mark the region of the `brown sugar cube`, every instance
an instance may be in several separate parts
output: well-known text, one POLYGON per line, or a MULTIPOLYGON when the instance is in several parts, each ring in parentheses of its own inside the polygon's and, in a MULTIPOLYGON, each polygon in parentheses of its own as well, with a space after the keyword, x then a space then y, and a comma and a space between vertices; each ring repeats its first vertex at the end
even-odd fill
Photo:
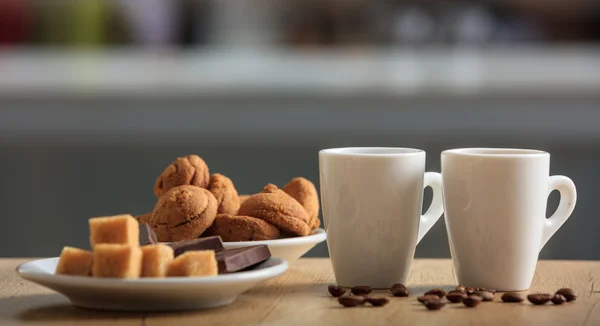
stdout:
POLYGON ((98 217, 89 219, 90 235, 90 241, 92 248, 98 244, 120 244, 139 247, 139 224, 133 216, 127 214, 125 215, 121 215, 106 217, 98 217))
POLYGON ((218 274, 218 267, 214 250, 199 250, 197 251, 188 251, 174 259, 169 266, 167 275, 175 277, 188 276, 214 276, 218 274))
POLYGON ((99 244, 94 247, 94 261, 92 271, 94 277, 136 278, 140 277, 142 264, 142 250, 137 246, 132 246, 117 244, 99 244))
POLYGON ((89 251, 71 247, 65 246, 61 252, 60 258, 55 273, 58 275, 68 275, 91 276, 92 267, 93 259, 93 253, 89 251))
POLYGON ((169 265, 174 258, 174 251, 172 247, 162 244, 157 244, 151 245, 142 246, 141 248, 143 255, 141 277, 167 277, 167 270, 169 265))

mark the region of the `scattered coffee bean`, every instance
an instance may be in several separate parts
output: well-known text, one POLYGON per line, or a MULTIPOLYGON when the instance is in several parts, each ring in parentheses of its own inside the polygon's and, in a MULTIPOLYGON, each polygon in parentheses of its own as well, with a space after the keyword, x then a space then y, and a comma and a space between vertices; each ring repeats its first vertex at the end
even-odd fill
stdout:
POLYGON ((404 284, 400 283, 396 283, 394 284, 389 288, 391 289, 398 288, 402 288, 406 289, 406 286, 404 284))
POLYGON ((480 304, 483 300, 480 296, 476 295, 469 295, 468 297, 463 299, 462 302, 465 306, 471 308, 475 307, 480 304))
POLYGON ((447 300, 453 303, 457 303, 461 302, 464 298, 467 298, 467 294, 463 292, 456 290, 448 292, 446 296, 447 300))
POLYGON ((475 293, 477 291, 473 288, 469 287, 468 286, 465 290, 468 295, 471 295, 475 293))
POLYGON ((371 293, 372 291, 371 287, 367 286, 356 286, 351 288, 351 292, 356 295, 362 295, 371 293))
POLYGON ((436 295, 425 295, 418 297, 417 300, 422 303, 426 303, 427 301, 438 300, 440 299, 440 297, 436 295))
POLYGON ((491 293, 494 294, 496 293, 496 290, 495 289, 483 288, 477 288, 476 291, 486 291, 491 293))
POLYGON ((329 285, 328 288, 329 293, 334 297, 340 297, 346 293, 346 289, 345 288, 333 285, 329 285))
POLYGON ((560 305, 566 302, 567 300, 563 295, 556 293, 558 294, 554 294, 554 295, 551 299, 552 302, 557 305, 560 305))
POLYGON ((409 292, 407 288, 403 287, 394 287, 396 288, 391 288, 390 290, 393 295, 397 297, 408 297, 410 293, 409 292))
POLYGON ((556 290, 556 294, 560 294, 563 295, 568 302, 573 301, 575 301, 577 296, 576 297, 575 291, 569 288, 562 288, 557 291, 556 290))
POLYGON ((466 287, 464 285, 460 285, 456 287, 455 290, 456 291, 463 292, 461 293, 466 293, 466 287))
POLYGON ((524 300, 518 293, 512 292, 507 292, 501 297, 502 301, 506 303, 519 303, 523 301, 524 300))
POLYGON ((446 291, 440 288, 435 288, 430 290, 423 294, 426 295, 436 295, 441 298, 445 296, 446 295, 446 291))
POLYGON ((365 298, 361 296, 344 296, 338 298, 338 302, 345 307, 354 307, 362 304, 365 302, 365 298))
POLYGON ((435 299, 427 301, 423 304, 427 307, 428 310, 438 310, 445 306, 447 302, 447 300, 440 299, 438 296, 438 299, 435 299))
POLYGON ((543 305, 550 301, 552 297, 552 295, 548 294, 531 294, 527 296, 527 298, 532 304, 537 305, 543 305))
POLYGON ((494 297, 494 294, 491 292, 483 290, 479 290, 475 292, 475 294, 481 297, 483 301, 493 301, 494 297))
POLYGON ((382 306, 386 305, 389 301, 388 299, 384 298, 367 298, 366 301, 367 302, 371 304, 373 306, 382 306))

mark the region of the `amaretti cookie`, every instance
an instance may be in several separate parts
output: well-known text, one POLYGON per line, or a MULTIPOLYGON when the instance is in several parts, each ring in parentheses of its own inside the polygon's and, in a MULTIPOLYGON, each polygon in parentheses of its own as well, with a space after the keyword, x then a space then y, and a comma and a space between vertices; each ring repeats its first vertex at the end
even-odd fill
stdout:
POLYGON ((216 173, 211 176, 210 179, 209 191, 214 195, 217 201, 218 205, 217 213, 221 214, 236 214, 239 209, 240 205, 240 199, 237 192, 231 179, 221 174, 216 173))
POLYGON ((240 206, 243 202, 244 202, 249 198, 252 196, 250 195, 239 195, 240 206))
POLYGON ((209 169, 206 163, 201 158, 196 155, 190 155, 182 158, 178 158, 167 167, 157 179, 155 183, 154 190, 155 195, 159 197, 174 187, 185 185, 190 185, 208 189, 210 178, 209 169))
POLYGON ((308 223, 310 219, 304 207, 296 200, 272 184, 268 184, 263 190, 263 192, 253 195, 241 205, 238 215, 256 217, 272 224, 284 232, 304 236, 311 233, 311 229, 308 223))
POLYGON ((164 242, 176 241, 197 238, 212 225, 217 214, 217 202, 213 194, 209 191, 203 188, 188 185, 173 188, 161 196, 156 204, 151 218, 149 223, 156 232, 159 241, 164 242))
POLYGON ((301 177, 295 177, 288 184, 284 186, 283 191, 298 201, 306 210, 310 218, 309 224, 312 230, 320 226, 320 221, 318 217, 319 213, 319 200, 316 188, 312 182, 305 178, 301 177))
POLYGON ((277 239, 280 234, 279 230, 273 225, 261 219, 248 216, 236 216, 224 214, 217 215, 213 224, 210 229, 211 234, 220 236, 222 240, 227 242, 246 241, 268 240, 277 239))

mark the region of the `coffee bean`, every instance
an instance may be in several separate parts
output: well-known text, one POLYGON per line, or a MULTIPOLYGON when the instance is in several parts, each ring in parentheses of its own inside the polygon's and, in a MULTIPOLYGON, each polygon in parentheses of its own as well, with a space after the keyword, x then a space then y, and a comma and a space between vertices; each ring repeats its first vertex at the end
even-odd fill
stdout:
POLYGON ((502 301, 506 303, 519 303, 523 301, 524 300, 518 293, 512 292, 507 292, 501 297, 502 301))
POLYGON ((575 301, 577 296, 576 295, 574 291, 570 288, 562 288, 557 291, 556 290, 556 294, 560 294, 563 295, 568 302, 573 301, 575 301))
POLYGON ((548 294, 531 294, 527 296, 527 298, 528 300, 535 305, 543 305, 550 301, 552 297, 552 295, 548 294))
POLYGON ((554 304, 559 305, 560 305, 566 302, 568 300, 561 294, 557 294, 559 293, 555 294, 554 295, 551 300, 554 304))
POLYGON ((494 297, 494 295, 492 292, 479 290, 475 292, 475 294, 481 297, 483 301, 493 301, 494 297))
POLYGON ((427 307, 428 310, 438 310, 445 306, 447 302, 447 300, 440 299, 438 296, 438 299, 435 299, 427 301, 423 304, 427 307))
POLYGON ((368 286, 356 286, 351 288, 351 292, 356 295, 359 295, 368 294, 372 292, 372 289, 368 286))
POLYGON ((391 288, 390 290, 393 295, 393 296, 400 297, 408 297, 410 293, 409 292, 407 288, 403 287, 394 287, 396 288, 391 288))
POLYGON ((426 295, 436 295, 441 298, 445 296, 446 295, 446 291, 440 288, 435 288, 430 290, 423 294, 426 295))
POLYGON ((491 293, 494 294, 496 293, 496 290, 495 289, 483 288, 477 288, 476 291, 486 291, 491 293))
POLYGON ((420 303, 424 303, 428 301, 434 300, 438 300, 441 298, 434 294, 429 294, 427 295, 423 295, 417 298, 417 299, 420 303))
POLYGON ((455 290, 463 293, 466 293, 466 287, 464 285, 460 285, 456 287, 455 290))
POLYGON ((462 302, 465 306, 471 308, 475 307, 480 304, 483 300, 480 296, 476 295, 469 295, 468 297, 463 299, 462 302))
POLYGON ((469 287, 468 286, 465 290, 468 295, 470 295, 474 294, 476 290, 473 288, 469 287))
POLYGON ((467 297, 467 294, 463 292, 456 290, 452 291, 450 291, 446 296, 446 297, 450 302, 454 303, 458 303, 462 301, 463 299, 467 297))
POLYGON ((360 296, 344 296, 338 298, 338 302, 345 307, 354 307, 362 304, 365 302, 365 298, 360 296))
POLYGON ((406 286, 403 284, 400 283, 397 283, 393 284, 390 288, 390 290, 396 288, 402 288, 406 289, 406 286))
POLYGON ((365 300, 373 306, 382 306, 386 305, 389 301, 388 299, 384 298, 369 298, 365 300))
POLYGON ((346 289, 345 289, 342 287, 337 286, 333 285, 329 285, 328 288, 329 293, 334 297, 340 297, 346 293, 346 289))

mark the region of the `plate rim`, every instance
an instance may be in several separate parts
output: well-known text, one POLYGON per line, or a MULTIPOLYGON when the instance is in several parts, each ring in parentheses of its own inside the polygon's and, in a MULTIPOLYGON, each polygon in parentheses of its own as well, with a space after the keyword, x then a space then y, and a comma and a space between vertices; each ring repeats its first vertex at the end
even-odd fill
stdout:
POLYGON ((243 282, 265 279, 278 276, 284 273, 289 268, 289 264, 286 260, 276 257, 272 257, 262 263, 273 260, 275 265, 256 270, 252 270, 214 276, 202 277, 177 277, 124 279, 120 278, 99 278, 83 276, 64 275, 60 275, 44 272, 33 272, 22 270, 29 265, 46 261, 55 260, 58 262, 59 257, 51 257, 49 258, 35 259, 18 265, 15 270, 21 278, 31 281, 36 282, 41 279, 49 281, 55 284, 77 286, 113 286, 117 285, 130 287, 135 286, 145 287, 149 285, 187 285, 191 284, 198 285, 212 285, 243 282))
POLYGON ((326 240, 326 231, 321 227, 314 229, 312 234, 306 236, 286 238, 282 239, 267 240, 249 241, 241 241, 237 242, 233 241, 227 242, 222 242, 226 246, 240 246, 263 245, 271 246, 276 245, 294 245, 314 243, 320 243, 326 240))

